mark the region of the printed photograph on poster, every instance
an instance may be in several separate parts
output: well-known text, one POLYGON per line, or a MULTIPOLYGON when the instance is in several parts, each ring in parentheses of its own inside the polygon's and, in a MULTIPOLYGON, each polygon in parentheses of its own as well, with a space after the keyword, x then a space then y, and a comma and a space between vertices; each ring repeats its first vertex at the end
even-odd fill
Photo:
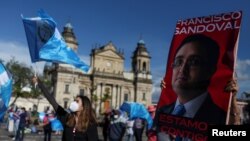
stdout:
POLYGON ((157 129, 157 134, 158 140, 166 140, 169 138, 185 138, 193 140, 207 140, 207 135, 208 125, 226 125, 226 120, 230 94, 224 90, 230 80, 232 79, 234 72, 235 61, 237 57, 237 50, 242 13, 241 11, 236 11, 234 12, 226 13, 201 17, 192 18, 178 21, 176 27, 169 52, 165 76, 163 80, 164 87, 162 90, 156 113, 154 124, 157 129))

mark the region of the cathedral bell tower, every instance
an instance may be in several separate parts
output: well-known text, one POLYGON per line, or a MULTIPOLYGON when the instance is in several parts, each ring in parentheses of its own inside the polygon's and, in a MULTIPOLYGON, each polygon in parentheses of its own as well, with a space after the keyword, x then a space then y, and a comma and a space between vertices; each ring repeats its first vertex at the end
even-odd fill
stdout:
POLYGON ((142 73, 143 74, 150 74, 150 61, 151 57, 150 57, 148 52, 145 46, 145 42, 143 40, 139 40, 139 43, 138 41, 136 49, 133 53, 132 60, 132 71, 136 74, 142 73))
POLYGON ((67 23, 64 27, 64 29, 62 33, 62 35, 64 39, 68 46, 72 48, 76 53, 78 49, 78 43, 76 39, 75 35, 73 31, 73 25, 72 27, 71 23, 67 23))
POLYGON ((132 71, 134 75, 133 83, 134 87, 134 100, 135 102, 139 102, 145 104, 146 104, 147 100, 151 100, 151 94, 148 92, 151 92, 152 80, 151 72, 150 71, 150 60, 151 58, 145 46, 145 42, 143 40, 139 40, 139 41, 135 50, 133 53, 132 60, 132 71))

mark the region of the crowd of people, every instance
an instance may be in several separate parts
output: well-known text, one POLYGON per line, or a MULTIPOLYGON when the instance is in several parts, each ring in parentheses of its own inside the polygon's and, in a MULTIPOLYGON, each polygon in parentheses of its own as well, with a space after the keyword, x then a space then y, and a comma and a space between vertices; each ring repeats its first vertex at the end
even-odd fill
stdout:
MULTIPOLYGON (((144 132, 145 132, 147 136, 148 127, 147 129, 147 121, 144 119, 139 117, 133 118, 129 118, 129 113, 125 112, 121 110, 115 109, 117 110, 113 110, 104 113, 104 117, 102 123, 102 131, 104 139, 104 141, 119 141, 123 140, 130 141, 140 141, 144 140, 142 138, 144 132)), ((148 111, 153 119, 156 110, 156 106, 152 105, 151 105, 149 106, 148 107, 148 111)))
MULTIPOLYGON (((34 113, 30 108, 27 112, 24 107, 18 108, 17 106, 13 106, 13 108, 10 108, 8 112, 9 116, 8 121, 8 129, 11 133, 13 130, 13 140, 19 141, 23 141, 25 133, 42 133, 43 131, 44 137, 44 141, 51 141, 51 136, 52 132, 59 135, 61 131, 53 130, 51 120, 55 119, 55 115, 54 111, 48 109, 40 113, 36 112, 35 116, 34 113)), ((123 139, 127 141, 143 141, 142 136, 145 131, 145 127, 147 131, 147 124, 146 120, 142 118, 138 118, 130 119, 129 117, 129 113, 122 111, 118 109, 113 109, 103 114, 103 119, 99 125, 102 129, 103 137, 104 141, 120 141, 123 139)), ((153 119, 157 106, 152 105, 148 107, 148 111, 153 119)), ((71 106, 72 107, 73 103, 71 106)))
POLYGON ((58 126, 53 128, 52 123, 57 120, 53 111, 48 109, 43 112, 32 111, 31 108, 27 111, 25 107, 11 106, 7 112, 8 117, 7 118, 7 129, 8 131, 13 133, 13 134, 9 136, 13 137, 12 140, 18 141, 22 141, 24 140, 24 136, 26 133, 30 133, 39 134, 44 133, 44 141, 50 141, 51 139, 51 134, 53 131, 56 135, 60 135, 60 134, 63 129, 61 127, 59 130, 58 126))

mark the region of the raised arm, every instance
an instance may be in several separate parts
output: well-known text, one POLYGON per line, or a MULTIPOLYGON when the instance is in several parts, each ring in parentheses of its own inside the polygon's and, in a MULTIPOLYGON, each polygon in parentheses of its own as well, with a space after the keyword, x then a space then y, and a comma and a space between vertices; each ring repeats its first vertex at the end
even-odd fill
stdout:
POLYGON ((54 95, 51 95, 43 83, 39 78, 36 77, 35 76, 32 80, 34 84, 37 84, 38 86, 39 87, 46 98, 53 107, 56 112, 57 110, 59 105, 58 104, 53 96, 54 95))
POLYGON ((238 87, 237 79, 235 77, 233 80, 229 81, 229 82, 226 87, 225 90, 227 92, 231 92, 232 94, 231 102, 229 103, 231 103, 230 108, 229 120, 228 124, 231 125, 239 125, 240 123, 240 114, 239 109, 237 105, 237 103, 236 96, 239 88, 238 87))

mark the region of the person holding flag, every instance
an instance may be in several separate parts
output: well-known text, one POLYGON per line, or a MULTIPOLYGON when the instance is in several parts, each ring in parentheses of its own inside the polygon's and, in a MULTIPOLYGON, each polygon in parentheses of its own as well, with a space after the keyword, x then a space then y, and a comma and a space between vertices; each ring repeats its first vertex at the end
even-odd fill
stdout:
MULTIPOLYGON (((22 18, 23 21, 29 48, 32 63, 33 62, 42 61, 46 61, 58 63, 65 63, 73 65, 78 68, 84 71, 84 72, 88 72, 89 66, 84 63, 80 59, 73 50, 72 48, 68 47, 64 40, 60 34, 56 26, 56 22, 48 14, 41 10, 37 12, 40 16, 31 18, 22 18)), ((92 105, 88 97, 84 96, 77 96, 74 102, 71 103, 70 107, 71 113, 69 113, 62 108, 56 101, 54 97, 50 94, 42 82, 36 77, 33 78, 33 83, 39 87, 42 91, 44 95, 53 107, 59 120, 60 120, 63 125, 64 129, 62 137, 63 141, 98 141, 97 123, 96 118, 91 106, 92 105)))
POLYGON ((64 128, 62 136, 62 141, 98 141, 97 121, 95 115, 95 114, 91 106, 92 105, 88 97, 79 95, 76 98, 70 105, 69 109, 70 109, 71 113, 69 113, 58 104, 53 96, 49 93, 47 89, 41 81, 36 77, 34 77, 32 81, 35 85, 37 84, 49 102, 53 107, 56 112, 57 117, 61 122, 64 128))

